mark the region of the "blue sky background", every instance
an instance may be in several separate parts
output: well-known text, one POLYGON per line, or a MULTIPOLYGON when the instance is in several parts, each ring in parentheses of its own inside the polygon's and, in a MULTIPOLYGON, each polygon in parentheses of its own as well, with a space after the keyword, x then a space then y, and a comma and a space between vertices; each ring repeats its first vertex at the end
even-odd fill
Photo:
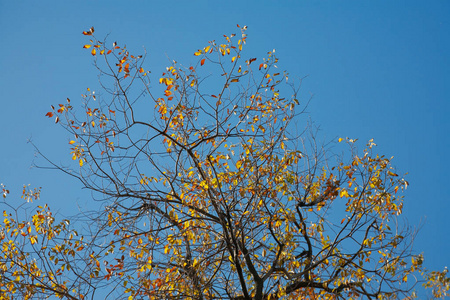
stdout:
POLYGON ((97 74, 88 51, 82 48, 88 39, 80 33, 94 25, 97 38, 110 34, 110 43, 116 40, 138 54, 145 47, 149 54, 145 67, 159 75, 169 63, 167 57, 187 64, 196 61, 192 53, 214 39, 219 40, 223 34, 240 33, 235 24, 248 25, 248 44, 246 53, 253 57, 263 57, 265 53, 275 48, 280 59, 280 69, 287 69, 292 76, 304 77, 300 99, 305 100, 314 95, 308 110, 311 117, 321 129, 320 136, 324 141, 339 137, 359 138, 362 146, 372 137, 379 146, 377 151, 388 156, 395 156, 394 164, 401 173, 409 172, 407 179, 411 184, 406 193, 404 214, 412 226, 423 226, 415 242, 416 252, 424 252, 428 268, 442 270, 444 266, 450 266, 450 215, 449 175, 450 159, 448 155, 450 127, 450 1, 155 1, 0 1, 0 180, 12 191, 7 201, 19 201, 23 183, 43 188, 41 201, 49 203, 52 209, 66 216, 75 213, 80 206, 90 205, 90 196, 77 182, 60 172, 31 168, 35 151, 27 141, 30 137, 43 153, 56 162, 71 164, 68 143, 71 137, 45 116, 52 104, 62 103, 68 96, 75 104, 87 87, 98 87, 97 74))

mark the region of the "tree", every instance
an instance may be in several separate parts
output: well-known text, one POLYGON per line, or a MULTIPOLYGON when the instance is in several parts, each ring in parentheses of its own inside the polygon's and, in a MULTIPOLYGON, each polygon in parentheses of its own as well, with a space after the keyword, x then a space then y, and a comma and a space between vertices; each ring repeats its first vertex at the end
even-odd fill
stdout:
MULTIPOLYGON (((59 297, 66 299, 84 299, 100 295, 117 299, 393 299, 413 297, 415 284, 422 281, 437 298, 449 295, 450 282, 446 272, 429 272, 422 266, 423 258, 412 251, 413 231, 399 218, 403 206, 401 192, 409 184, 392 168, 391 159, 374 153, 375 144, 370 140, 363 151, 357 151, 355 139, 338 139, 348 154, 336 155, 329 146, 319 146, 311 126, 299 124, 306 105, 297 100, 298 85, 277 69, 275 51, 269 52, 264 60, 241 58, 247 38, 244 27, 239 27, 241 34, 236 44, 234 35, 226 36, 223 44, 213 41, 193 54, 199 59, 195 66, 186 67, 173 61, 156 84, 144 66, 145 56, 134 56, 124 47, 95 39, 93 28, 82 33, 92 39, 85 46, 93 55, 103 90, 101 94, 89 89, 82 99, 83 113, 77 114, 69 99, 47 114, 71 134, 70 151, 75 167, 52 166, 78 179, 102 203, 98 209, 82 212, 76 219, 57 221, 47 206, 41 206, 29 217, 30 208, 9 206, 1 229, 0 288, 3 299, 59 297), (421 273, 425 279, 416 279, 421 273)), ((30 200, 39 198, 39 191, 24 187, 23 198, 30 200)))

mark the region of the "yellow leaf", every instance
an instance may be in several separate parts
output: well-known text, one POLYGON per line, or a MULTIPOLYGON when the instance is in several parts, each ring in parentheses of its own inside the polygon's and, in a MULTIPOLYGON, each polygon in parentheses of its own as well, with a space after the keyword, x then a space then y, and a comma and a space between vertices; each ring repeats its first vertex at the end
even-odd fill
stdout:
POLYGON ((344 139, 340 138, 339 137, 338 142, 340 142, 344 139))
POLYGON ((240 159, 236 164, 236 168, 239 168, 237 169, 241 168, 242 164, 242 162, 240 159))
POLYGON ((210 46, 208 46, 204 48, 204 52, 206 53, 210 50, 210 46))
POLYGON ((91 53, 94 57, 96 55, 96 51, 94 47, 91 52, 91 53))
POLYGON ((198 56, 202 54, 202 52, 203 51, 199 50, 193 54, 196 56, 198 56))
POLYGON ((87 44, 82 47, 87 49, 91 47, 92 46, 87 44))
POLYGON ((68 143, 70 144, 74 144, 76 142, 72 140, 68 143))
POLYGON ((83 165, 83 159, 80 159, 79 162, 80 167, 84 166, 83 165))

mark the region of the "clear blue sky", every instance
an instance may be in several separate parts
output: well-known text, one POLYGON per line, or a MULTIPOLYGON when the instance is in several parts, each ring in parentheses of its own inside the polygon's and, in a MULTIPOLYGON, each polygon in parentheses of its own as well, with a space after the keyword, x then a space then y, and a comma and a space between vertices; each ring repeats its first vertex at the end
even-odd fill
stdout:
POLYGON ((339 137, 359 138, 362 142, 374 137, 380 153, 395 157, 394 163, 401 173, 409 172, 407 179, 411 184, 406 193, 405 216, 412 225, 423 226, 416 240, 416 252, 424 252, 427 266, 436 270, 450 265, 449 248, 450 210, 449 179, 450 159, 447 152, 450 146, 450 1, 110 1, 0 1, 0 142, 0 182, 7 184, 12 194, 7 201, 19 201, 22 184, 43 187, 42 202, 49 202, 53 210, 67 215, 90 202, 90 194, 81 191, 78 182, 58 172, 31 168, 35 150, 26 142, 31 137, 43 152, 56 162, 71 163, 68 147, 69 136, 44 115, 52 104, 63 102, 68 97, 75 102, 88 87, 98 87, 90 55, 81 47, 88 40, 80 33, 94 25, 98 38, 110 34, 110 39, 125 44, 137 54, 144 45, 149 54, 146 67, 158 75, 168 63, 166 56, 188 64, 194 60, 192 53, 212 39, 220 39, 222 34, 239 33, 236 24, 248 25, 248 53, 257 58, 275 48, 280 59, 280 67, 299 77, 308 76, 300 92, 303 100, 314 94, 309 110, 312 119, 321 126, 320 136, 326 140, 339 137))

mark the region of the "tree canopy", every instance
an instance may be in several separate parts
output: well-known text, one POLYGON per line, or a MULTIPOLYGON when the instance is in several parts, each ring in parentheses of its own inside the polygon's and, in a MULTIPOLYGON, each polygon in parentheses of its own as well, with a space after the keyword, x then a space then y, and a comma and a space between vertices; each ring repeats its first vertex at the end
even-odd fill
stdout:
MULTIPOLYGON (((70 168, 47 161, 55 168, 79 180, 102 205, 91 210, 85 209, 72 219, 58 220, 47 205, 34 207, 29 203, 39 198, 40 190, 24 186, 23 197, 28 202, 17 207, 4 200, 4 219, 1 225, 0 288, 2 299, 58 297, 64 299, 84 299, 96 297, 121 299, 412 299, 422 285, 431 289, 434 298, 449 296, 450 284, 446 270, 439 272, 425 270, 422 256, 411 248, 415 232, 401 218, 403 203, 402 191, 409 185, 391 164, 392 159, 375 153, 376 145, 372 139, 359 151, 356 140, 344 138, 330 144, 320 143, 304 112, 308 101, 297 98, 301 80, 294 81, 288 73, 278 70, 275 51, 268 52, 264 59, 245 57, 246 27, 239 27, 239 34, 225 35, 222 42, 212 41, 194 53, 196 64, 187 66, 174 61, 156 80, 145 66, 145 55, 132 55, 125 46, 96 39, 93 28, 83 32, 90 41, 84 46, 90 53, 99 72, 100 93, 90 88, 74 106, 69 98, 46 114, 70 134, 69 150, 73 163, 70 168), (344 149, 341 155, 333 149, 344 149)), ((2 185, 3 197, 7 198, 8 190, 2 185)))

